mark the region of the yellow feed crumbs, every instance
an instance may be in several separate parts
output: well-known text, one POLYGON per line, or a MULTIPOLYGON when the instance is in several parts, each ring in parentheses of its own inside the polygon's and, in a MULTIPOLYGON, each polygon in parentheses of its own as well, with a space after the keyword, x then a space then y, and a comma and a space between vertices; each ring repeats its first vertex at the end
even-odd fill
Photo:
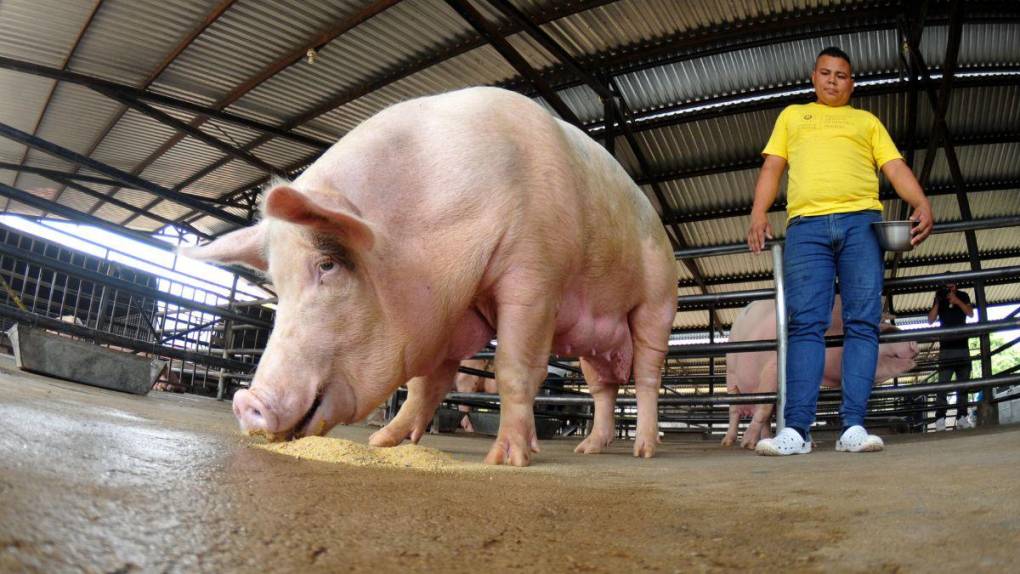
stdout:
POLYGON ((259 448, 303 459, 365 467, 394 467, 436 472, 446 471, 491 470, 491 467, 482 464, 461 462, 438 450, 409 443, 395 447, 387 448, 374 447, 344 439, 314 436, 310 436, 292 441, 254 445, 259 448))

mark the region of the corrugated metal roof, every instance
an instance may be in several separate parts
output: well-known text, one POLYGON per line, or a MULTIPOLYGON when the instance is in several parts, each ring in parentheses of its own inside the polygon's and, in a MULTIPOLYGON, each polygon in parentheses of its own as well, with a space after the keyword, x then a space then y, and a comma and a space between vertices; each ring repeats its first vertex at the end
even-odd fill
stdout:
MULTIPOLYGON (((69 65, 72 71, 139 87, 152 71, 167 57, 179 40, 196 27, 220 0, 171 0, 167 2, 105 2, 90 25, 69 65)), ((91 2, 64 2, 59 3, 87 5, 91 2)))
POLYGON ((93 2, 54 0, 5 0, 0 6, 0 55, 45 65, 59 67, 65 60, 93 6, 93 2))

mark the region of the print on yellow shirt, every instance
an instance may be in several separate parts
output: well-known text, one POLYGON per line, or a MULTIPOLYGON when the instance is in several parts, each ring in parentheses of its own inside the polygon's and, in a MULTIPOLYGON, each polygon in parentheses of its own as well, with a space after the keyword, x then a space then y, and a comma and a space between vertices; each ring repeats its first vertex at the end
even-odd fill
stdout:
POLYGON ((771 136, 762 154, 782 156, 789 165, 787 200, 788 217, 809 216, 882 209, 878 196, 878 170, 885 162, 902 158, 885 128, 872 113, 849 106, 831 107, 816 103, 789 106, 783 110, 777 120, 771 136))

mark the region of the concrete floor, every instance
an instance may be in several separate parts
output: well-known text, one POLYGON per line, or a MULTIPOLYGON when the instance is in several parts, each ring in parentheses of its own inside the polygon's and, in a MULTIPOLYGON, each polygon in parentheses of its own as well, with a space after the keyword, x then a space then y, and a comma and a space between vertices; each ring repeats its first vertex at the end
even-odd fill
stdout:
MULTIPOLYGON (((678 438, 664 444, 653 461, 630 458, 630 444, 620 443, 608 455, 573 455, 574 439, 546 441, 532 468, 437 474, 401 469, 362 468, 292 459, 249 447, 251 439, 239 435, 228 404, 194 396, 155 393, 138 397, 17 372, 10 361, 0 360, 0 572, 417 572, 687 572, 696 571, 1013 572, 1020 557, 1020 428, 1014 426, 922 436, 891 436, 886 452, 860 455, 834 453, 831 439, 810 455, 783 459, 764 458, 695 438, 678 438)), ((422 442, 467 461, 480 461, 490 442, 482 436, 427 436, 422 442)), ((333 430, 332 436, 364 441, 372 429, 354 426, 333 430)))

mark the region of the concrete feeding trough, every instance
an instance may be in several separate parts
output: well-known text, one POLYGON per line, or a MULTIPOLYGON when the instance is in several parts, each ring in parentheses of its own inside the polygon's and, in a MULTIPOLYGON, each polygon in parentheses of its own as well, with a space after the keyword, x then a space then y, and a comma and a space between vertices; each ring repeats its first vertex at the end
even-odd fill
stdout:
POLYGON ((166 361, 141 357, 125 352, 108 349, 89 343, 54 334, 42 329, 22 324, 15 324, 6 333, 12 344, 17 367, 23 370, 104 388, 143 395, 148 393, 157 377, 166 365, 166 361))

